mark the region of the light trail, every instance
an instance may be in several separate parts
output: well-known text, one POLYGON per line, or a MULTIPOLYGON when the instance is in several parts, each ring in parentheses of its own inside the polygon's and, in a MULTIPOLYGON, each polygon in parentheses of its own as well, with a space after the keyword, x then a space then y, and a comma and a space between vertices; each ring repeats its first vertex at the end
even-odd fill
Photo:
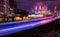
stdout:
POLYGON ((16 23, 28 22, 29 21, 30 22, 31 21, 42 20, 46 19, 49 18, 47 19, 54 17, 52 16, 49 17, 41 18, 29 20, 22 21, 10 22, 4 23, 0 23, 0 26, 3 25, 11 24, 16 23))
POLYGON ((34 23, 42 20, 51 19, 52 17, 53 16, 44 18, 38 19, 37 19, 25 21, 20 22, 22 21, 13 22, 9 23, 11 22, 4 24, 6 23, 2 23, 0 26, 0 30, 3 29, 7 28, 11 27, 9 28, 13 27, 25 25, 30 23, 34 23), (2 24, 3 24, 3 25, 2 26, 2 24))
POLYGON ((42 25, 46 24, 55 20, 60 18, 60 16, 57 17, 48 19, 40 21, 33 23, 28 24, 20 26, 13 27, 5 29, 1 29, 0 32, 0 36, 1 36, 14 33, 17 32, 28 29, 36 27, 42 25))

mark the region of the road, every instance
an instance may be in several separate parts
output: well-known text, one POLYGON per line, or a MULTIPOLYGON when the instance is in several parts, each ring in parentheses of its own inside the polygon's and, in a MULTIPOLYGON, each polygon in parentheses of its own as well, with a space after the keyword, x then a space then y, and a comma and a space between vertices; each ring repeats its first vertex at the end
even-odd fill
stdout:
POLYGON ((52 17, 44 18, 40 19, 42 18, 37 19, 24 21, 20 22, 20 21, 15 22, 3 23, 0 24, 0 36, 1 36, 14 33, 17 32, 29 29, 34 28, 38 26, 44 25, 51 22, 60 18, 60 16, 56 16, 58 17, 52 17))
POLYGON ((59 20, 60 19, 56 20, 50 23, 40 26, 30 29, 23 31, 19 31, 19 32, 8 35, 4 36, 5 37, 19 37, 17 36, 22 37, 60 37, 60 27, 59 20))

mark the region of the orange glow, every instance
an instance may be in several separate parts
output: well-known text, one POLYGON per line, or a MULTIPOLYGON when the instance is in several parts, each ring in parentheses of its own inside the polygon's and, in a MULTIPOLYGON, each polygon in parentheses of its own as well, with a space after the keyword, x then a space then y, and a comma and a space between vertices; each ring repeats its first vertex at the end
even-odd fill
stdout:
POLYGON ((28 17, 23 17, 23 20, 30 20, 30 18, 28 17))
POLYGON ((16 17, 15 16, 14 20, 18 21, 23 19, 20 17, 16 17))
POLYGON ((3 18, 0 18, 0 22, 3 22, 3 18))

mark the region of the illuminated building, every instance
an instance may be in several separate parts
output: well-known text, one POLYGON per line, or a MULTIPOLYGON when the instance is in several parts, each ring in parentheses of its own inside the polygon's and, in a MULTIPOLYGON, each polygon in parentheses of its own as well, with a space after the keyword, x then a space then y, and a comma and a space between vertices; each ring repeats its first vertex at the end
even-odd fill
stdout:
POLYGON ((0 22, 3 22, 4 20, 4 18, 0 18, 0 22))
POLYGON ((0 0, 0 12, 3 12, 4 6, 3 8, 4 4, 3 6, 3 0, 0 0))
POLYGON ((15 0, 0 0, 0 17, 3 16, 7 15, 8 13, 8 15, 13 14, 15 13, 13 12, 15 12, 17 7, 16 6, 16 2, 13 1, 15 0))
POLYGON ((1 16, 0 17, 3 16, 7 15, 9 12, 9 6, 10 8, 9 4, 9 0, 0 0, 0 14, 1 16))
POLYGON ((33 9, 35 14, 39 14, 44 16, 45 17, 46 16, 46 12, 48 9, 48 5, 46 3, 42 2, 38 3, 34 6, 34 8, 33 9))
POLYGON ((20 17, 15 17, 14 20, 17 21, 22 20, 22 18, 20 17))
POLYGON ((4 0, 0 0, 0 16, 4 15, 5 13, 5 6, 6 2, 5 4, 4 0))

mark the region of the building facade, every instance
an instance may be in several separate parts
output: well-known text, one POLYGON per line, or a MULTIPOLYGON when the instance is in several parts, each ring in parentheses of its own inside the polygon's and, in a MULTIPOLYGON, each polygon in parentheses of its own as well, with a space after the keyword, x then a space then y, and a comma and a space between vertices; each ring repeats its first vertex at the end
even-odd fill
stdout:
POLYGON ((0 16, 7 15, 8 14, 9 16, 12 12, 13 15, 16 10, 17 6, 16 7, 16 2, 13 1, 15 0, 0 0, 0 16))
POLYGON ((9 0, 0 0, 0 13, 1 17, 2 15, 6 15, 9 11, 9 0))

